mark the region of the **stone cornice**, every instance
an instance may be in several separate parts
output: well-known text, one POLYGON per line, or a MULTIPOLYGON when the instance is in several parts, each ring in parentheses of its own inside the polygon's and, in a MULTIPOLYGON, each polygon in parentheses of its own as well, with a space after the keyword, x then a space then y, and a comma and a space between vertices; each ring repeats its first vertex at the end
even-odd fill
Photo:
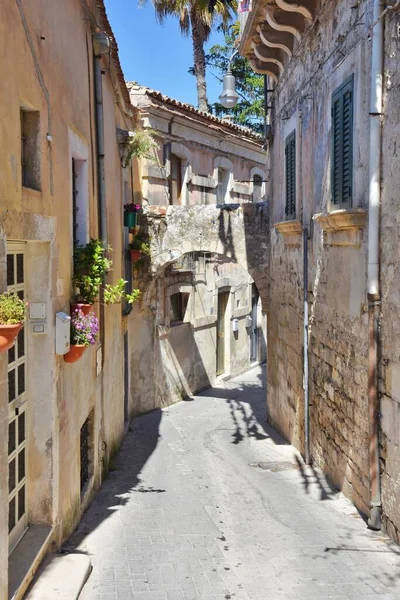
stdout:
POLYGON ((317 221, 323 230, 327 232, 355 230, 359 230, 364 228, 368 212, 364 209, 342 209, 344 210, 339 210, 328 213, 321 213, 313 216, 313 220, 317 221))

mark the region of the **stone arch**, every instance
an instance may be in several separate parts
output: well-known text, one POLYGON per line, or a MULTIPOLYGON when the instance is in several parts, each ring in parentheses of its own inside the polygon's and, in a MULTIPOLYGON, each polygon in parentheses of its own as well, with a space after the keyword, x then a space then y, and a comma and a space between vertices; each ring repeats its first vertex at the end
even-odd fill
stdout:
POLYGON ((170 264, 186 253, 201 252, 221 255, 238 264, 250 274, 259 291, 263 311, 267 312, 268 293, 269 248, 268 239, 268 203, 262 202, 257 204, 233 205, 225 205, 221 207, 214 205, 190 206, 171 206, 164 215, 153 214, 150 206, 144 214, 147 221, 151 254, 151 265, 149 287, 144 296, 151 292, 152 281, 156 280, 170 264))
POLYGON ((262 181, 261 192, 261 197, 265 199, 266 193, 266 172, 258 167, 253 167, 250 172, 251 187, 252 193, 253 195, 254 191, 254 177, 257 176, 261 177, 262 181))

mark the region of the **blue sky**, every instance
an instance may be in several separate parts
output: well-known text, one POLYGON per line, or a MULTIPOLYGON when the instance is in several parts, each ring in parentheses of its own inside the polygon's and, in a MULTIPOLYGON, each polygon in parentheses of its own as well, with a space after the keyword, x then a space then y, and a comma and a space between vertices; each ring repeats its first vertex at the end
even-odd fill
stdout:
MULTIPOLYGON (((197 101, 195 77, 188 74, 188 70, 193 64, 191 38, 185 38, 180 32, 177 19, 169 18, 163 26, 157 22, 151 0, 143 7, 138 7, 138 0, 105 0, 107 13, 118 44, 120 59, 126 80, 135 80, 144 85, 162 92, 175 99, 197 105, 197 101)), ((208 73, 208 97, 210 102, 216 101, 221 91, 221 83, 208 73)), ((216 32, 212 34, 206 48, 213 44, 221 41, 223 35, 216 32)))

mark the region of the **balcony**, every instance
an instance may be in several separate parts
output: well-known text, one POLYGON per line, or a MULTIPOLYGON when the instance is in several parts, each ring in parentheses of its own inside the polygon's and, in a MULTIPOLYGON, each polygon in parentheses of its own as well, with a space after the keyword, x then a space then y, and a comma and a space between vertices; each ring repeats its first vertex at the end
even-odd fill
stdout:
POLYGON ((253 70, 257 73, 268 75, 277 80, 283 71, 303 33, 312 23, 320 6, 321 0, 253 0, 251 11, 238 14, 241 28, 241 40, 239 48, 240 54, 248 59, 253 70))

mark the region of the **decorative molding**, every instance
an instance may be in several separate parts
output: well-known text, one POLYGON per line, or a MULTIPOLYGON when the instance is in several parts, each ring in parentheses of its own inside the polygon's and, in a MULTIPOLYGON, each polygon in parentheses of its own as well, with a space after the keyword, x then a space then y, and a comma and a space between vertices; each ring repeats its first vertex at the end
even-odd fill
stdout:
POLYGON ((341 209, 343 210, 338 210, 328 213, 320 213, 313 216, 313 220, 319 223, 324 232, 359 230, 363 229, 365 225, 368 212, 364 209, 341 209))
POLYGON ((362 239, 361 232, 365 225, 367 217, 367 211, 363 209, 342 209, 325 214, 321 213, 313 216, 313 219, 320 225, 323 232, 323 241, 325 246, 351 246, 360 247, 362 239))
POLYGON ((210 189, 213 189, 217 187, 217 182, 213 177, 207 176, 196 175, 192 174, 190 181, 192 185, 193 185, 210 189))
POLYGON ((290 220, 288 221, 282 221, 274 224, 274 228, 280 233, 285 236, 286 235, 301 234, 302 230, 302 226, 300 220, 290 220))
POLYGON ((253 193, 252 186, 248 184, 238 183, 239 182, 234 182, 232 189, 232 190, 235 194, 246 195, 250 196, 253 193))

